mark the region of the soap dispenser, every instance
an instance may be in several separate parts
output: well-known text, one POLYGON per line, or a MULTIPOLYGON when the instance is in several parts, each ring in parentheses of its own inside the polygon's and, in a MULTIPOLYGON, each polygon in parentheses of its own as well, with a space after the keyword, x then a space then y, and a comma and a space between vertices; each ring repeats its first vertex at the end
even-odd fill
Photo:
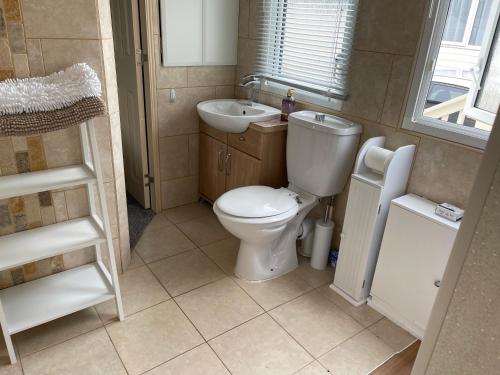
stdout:
POLYGON ((282 104, 281 121, 288 121, 288 118, 289 114, 295 111, 295 106, 296 104, 295 99, 293 96, 293 89, 289 88, 287 93, 287 97, 282 100, 282 104))

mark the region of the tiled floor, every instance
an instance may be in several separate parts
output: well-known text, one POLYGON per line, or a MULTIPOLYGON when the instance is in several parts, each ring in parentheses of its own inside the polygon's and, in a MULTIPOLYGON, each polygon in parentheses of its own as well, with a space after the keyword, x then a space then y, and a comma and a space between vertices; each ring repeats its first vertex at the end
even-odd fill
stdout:
MULTIPOLYGON (((129 270, 120 277, 126 319, 122 322, 116 322, 113 302, 109 302, 16 335, 14 339, 20 361, 16 366, 0 365, 0 375, 117 374, 180 375, 253 374, 349 375, 366 374, 415 339, 367 306, 353 307, 328 287, 333 279, 333 270, 314 271, 303 258, 298 269, 280 278, 262 283, 249 283, 236 279, 232 274, 239 242, 221 227, 208 205, 194 204, 167 211, 155 217, 136 247, 129 270)), ((0 363, 6 364, 8 359, 4 348, 0 353, 0 363)))

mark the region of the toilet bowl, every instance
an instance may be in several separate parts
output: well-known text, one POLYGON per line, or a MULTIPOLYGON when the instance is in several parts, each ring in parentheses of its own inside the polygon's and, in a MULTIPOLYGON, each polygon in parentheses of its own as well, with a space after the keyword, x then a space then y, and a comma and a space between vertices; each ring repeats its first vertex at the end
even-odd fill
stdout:
POLYGON ((361 131, 361 126, 336 116, 317 116, 314 112, 303 111, 290 114, 289 119, 287 137, 287 169, 290 185, 286 188, 275 188, 264 186, 251 186, 234 189, 225 193, 214 202, 213 209, 222 225, 241 241, 234 273, 237 277, 250 281, 264 281, 283 275, 295 269, 298 265, 296 243, 302 223, 307 215, 322 197, 332 196, 342 191, 352 168, 361 131))
POLYGON ((237 277, 249 281, 261 281, 274 278, 291 271, 297 267, 298 263, 296 252, 296 240, 299 227, 307 213, 318 203, 318 198, 293 187, 276 189, 264 186, 250 186, 232 190, 219 198, 214 204, 213 209, 222 225, 231 233, 241 240, 236 264, 234 272, 237 277))

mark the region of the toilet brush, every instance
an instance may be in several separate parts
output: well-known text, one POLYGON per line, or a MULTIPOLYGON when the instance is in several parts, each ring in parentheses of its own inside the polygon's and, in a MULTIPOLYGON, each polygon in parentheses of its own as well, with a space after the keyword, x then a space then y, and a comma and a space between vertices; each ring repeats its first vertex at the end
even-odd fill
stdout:
POLYGON ((316 220, 311 261, 311 267, 315 269, 321 270, 325 269, 328 263, 329 254, 331 246, 332 234, 333 236, 334 223, 331 219, 333 215, 333 198, 332 196, 330 203, 327 205, 324 218, 318 219, 316 220))

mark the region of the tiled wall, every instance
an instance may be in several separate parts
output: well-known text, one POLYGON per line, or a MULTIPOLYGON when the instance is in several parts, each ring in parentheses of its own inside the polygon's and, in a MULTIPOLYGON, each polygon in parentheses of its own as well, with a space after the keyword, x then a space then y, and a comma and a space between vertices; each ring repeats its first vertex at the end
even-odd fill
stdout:
MULTIPOLYGON (((39 76, 57 71, 77 62, 86 62, 96 70, 102 82, 109 115, 95 120, 98 139, 118 268, 124 269, 129 261, 128 230, 119 119, 109 5, 108 0, 75 0, 64 2, 57 0, 0 0, 0 79, 19 77, 39 76)), ((8 175, 80 163, 82 159, 78 129, 77 127, 36 136, 0 138, 0 175, 8 175)), ((0 201, 0 236, 28 229, 88 215, 87 199, 84 187, 67 190, 48 192, 0 201)), ((0 288, 6 287, 76 266, 92 260, 92 252, 85 250, 26 265, 0 274, 0 288)))
POLYGON ((158 26, 155 32, 157 68, 157 90, 160 145, 160 159, 162 202, 162 209, 169 208, 193 202, 198 199, 198 147, 199 121, 196 109, 196 104, 201 101, 218 98, 233 98, 236 66, 230 66, 162 67, 160 59, 159 22, 158 17, 155 24, 158 26), (174 102, 170 101, 171 90, 175 90, 176 98, 174 102))
POLYGON ((449 374, 498 374, 500 370, 499 344, 500 330, 499 318, 500 314, 500 301, 499 297, 500 283, 499 273, 500 265, 499 249, 500 237, 499 225, 500 221, 500 163, 498 163, 483 207, 462 269, 432 356, 426 374, 430 375, 449 374))
MULTIPOLYGON (((445 201, 465 207, 481 158, 481 153, 475 150, 412 133, 401 131, 399 121, 409 82, 411 70, 416 51, 420 28, 424 15, 425 0, 409 0, 405 1, 385 0, 360 0, 360 4, 350 78, 350 96, 343 106, 342 111, 337 114, 362 124, 364 128, 362 142, 368 138, 381 135, 387 136, 387 147, 393 149, 406 144, 417 144, 417 153, 410 179, 408 191, 439 202, 445 201)), ((238 67, 238 74, 252 72, 256 46, 256 36, 255 25, 258 12, 256 0, 240 0, 238 67)), ((347 199, 347 189, 336 198, 335 220, 337 224, 335 241, 338 245, 347 199)), ((260 98, 261 102, 280 108, 281 97, 261 92, 260 98)), ((326 108, 299 103, 298 108, 336 113, 326 108)), ((240 96, 246 94, 238 92, 240 96)))

